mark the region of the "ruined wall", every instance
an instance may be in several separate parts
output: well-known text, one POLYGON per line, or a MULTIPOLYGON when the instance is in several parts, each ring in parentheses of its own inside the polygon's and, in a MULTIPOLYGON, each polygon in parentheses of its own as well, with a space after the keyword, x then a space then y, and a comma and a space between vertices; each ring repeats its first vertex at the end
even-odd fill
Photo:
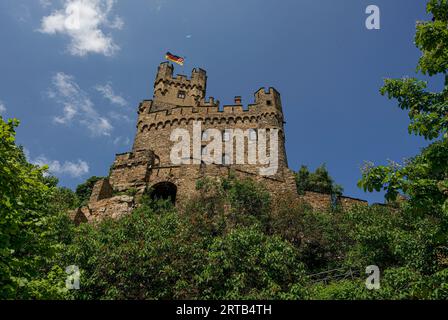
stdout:
POLYGON ((89 202, 91 203, 110 198, 113 196, 113 189, 108 179, 103 179, 96 182, 92 190, 92 191, 89 202))
POLYGON ((151 167, 156 163, 156 155, 150 150, 134 150, 136 151, 117 155, 113 165, 112 166, 109 181, 114 191, 120 191, 127 190, 131 188, 144 189, 148 180, 151 167))
POLYGON ((278 178, 269 177, 265 177, 246 171, 237 169, 233 166, 217 165, 182 165, 180 166, 163 166, 152 168, 148 185, 148 189, 162 182, 170 182, 177 186, 177 204, 181 207, 191 198, 196 195, 196 182, 206 177, 228 177, 231 171, 237 178, 244 179, 249 178, 255 181, 262 183, 272 195, 273 197, 280 196, 286 193, 291 192, 297 194, 293 172, 288 169, 283 169, 278 178))
POLYGON ((119 196, 115 196, 97 201, 92 201, 86 206, 79 208, 71 213, 71 218, 74 222, 77 225, 81 223, 89 222, 93 223, 98 222, 107 218, 111 218, 116 219, 131 213, 134 208, 136 208, 136 204, 133 196, 121 195, 119 196))

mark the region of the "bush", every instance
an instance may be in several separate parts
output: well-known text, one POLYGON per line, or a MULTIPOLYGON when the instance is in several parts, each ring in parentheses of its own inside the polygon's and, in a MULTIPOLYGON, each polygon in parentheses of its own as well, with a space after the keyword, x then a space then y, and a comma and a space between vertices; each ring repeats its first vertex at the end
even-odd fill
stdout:
POLYGON ((309 171, 307 167, 302 165, 299 171, 295 175, 297 189, 299 194, 303 194, 308 191, 323 193, 329 194, 336 197, 342 195, 343 191, 343 187, 335 183, 333 179, 330 175, 327 169, 325 163, 316 169, 314 173, 309 171))
POLYGON ((289 296, 298 299, 302 298, 304 289, 300 290, 305 282, 305 273, 297 251, 291 244, 276 237, 267 236, 255 228, 243 228, 234 230, 227 235, 214 239, 207 251, 204 261, 205 266, 199 277, 199 286, 202 298, 207 299, 276 299, 289 296))
POLYGON ((221 235, 227 233, 234 228, 246 226, 256 226, 262 230, 267 231, 269 227, 270 207, 270 195, 262 186, 249 179, 239 180, 232 176, 221 180, 205 179, 199 180, 197 184, 198 195, 189 201, 184 211, 190 222, 198 234, 205 235, 221 235))

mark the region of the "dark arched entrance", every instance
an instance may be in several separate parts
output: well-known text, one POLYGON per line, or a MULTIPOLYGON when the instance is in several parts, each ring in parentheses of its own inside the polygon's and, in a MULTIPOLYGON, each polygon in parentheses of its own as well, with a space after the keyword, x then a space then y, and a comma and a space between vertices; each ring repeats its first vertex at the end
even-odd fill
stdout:
POLYGON ((151 199, 156 200, 162 199, 166 200, 170 200, 174 205, 176 201, 177 188, 176 185, 170 182, 160 182, 151 187, 150 191, 150 195, 151 199))

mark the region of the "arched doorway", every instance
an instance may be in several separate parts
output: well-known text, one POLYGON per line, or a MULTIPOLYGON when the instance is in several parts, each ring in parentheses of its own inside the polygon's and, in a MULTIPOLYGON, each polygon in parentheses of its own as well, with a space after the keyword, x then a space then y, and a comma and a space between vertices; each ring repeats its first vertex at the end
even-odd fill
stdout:
POLYGON ((151 187, 150 191, 150 195, 151 199, 155 200, 162 199, 166 200, 166 199, 170 200, 174 205, 176 201, 177 189, 176 185, 170 182, 160 182, 151 187))

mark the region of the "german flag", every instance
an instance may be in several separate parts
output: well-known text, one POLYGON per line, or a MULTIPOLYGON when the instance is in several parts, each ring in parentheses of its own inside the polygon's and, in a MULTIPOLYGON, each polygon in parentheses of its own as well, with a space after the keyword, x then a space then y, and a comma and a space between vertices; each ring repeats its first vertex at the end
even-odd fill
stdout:
POLYGON ((174 55, 169 52, 167 52, 165 58, 170 61, 171 61, 180 65, 183 66, 184 62, 184 58, 174 55))

